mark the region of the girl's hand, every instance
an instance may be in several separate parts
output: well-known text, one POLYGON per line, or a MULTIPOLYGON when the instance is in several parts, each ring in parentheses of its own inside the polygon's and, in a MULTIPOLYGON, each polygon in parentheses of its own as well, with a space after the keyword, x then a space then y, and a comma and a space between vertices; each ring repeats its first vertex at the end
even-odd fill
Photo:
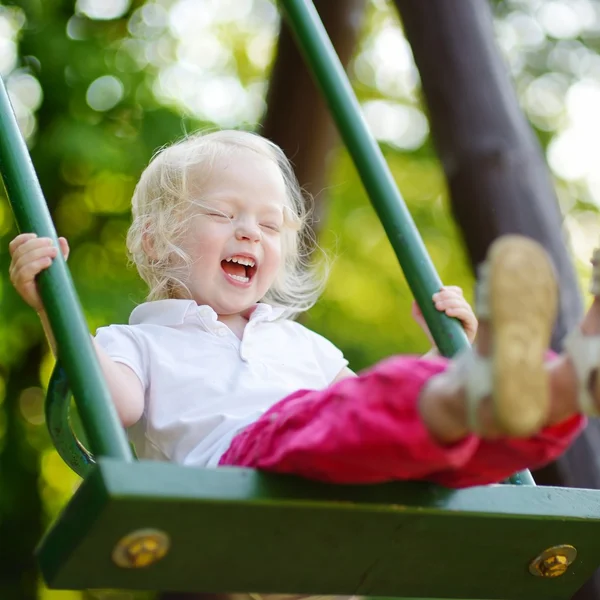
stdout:
MULTIPOLYGON (((436 309, 444 313, 450 317, 457 318, 461 323, 471 344, 475 339, 478 327, 478 322, 473 310, 469 304, 464 298, 462 288, 455 286, 443 286, 440 291, 434 294, 432 298, 436 309)), ((435 344, 421 312, 416 302, 413 302, 412 309, 412 316, 424 331, 428 338, 435 347, 435 344)))
MULTIPOLYGON (((29 232, 18 236, 9 243, 9 251, 12 258, 9 270, 10 281, 23 299, 28 304, 38 312, 42 311, 43 307, 35 279, 40 272, 50 266, 57 255, 58 250, 53 244, 51 238, 40 238, 35 234, 29 232)), ((69 247, 65 238, 59 238, 60 249, 66 261, 69 254, 69 247)))

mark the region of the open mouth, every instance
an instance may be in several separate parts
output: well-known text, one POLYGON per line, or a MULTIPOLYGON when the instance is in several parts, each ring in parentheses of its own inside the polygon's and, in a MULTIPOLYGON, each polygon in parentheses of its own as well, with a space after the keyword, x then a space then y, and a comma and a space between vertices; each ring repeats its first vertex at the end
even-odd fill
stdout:
POLYGON ((250 282, 257 271, 256 261, 248 256, 238 255, 234 255, 221 261, 221 266, 226 275, 231 279, 242 284, 250 282))

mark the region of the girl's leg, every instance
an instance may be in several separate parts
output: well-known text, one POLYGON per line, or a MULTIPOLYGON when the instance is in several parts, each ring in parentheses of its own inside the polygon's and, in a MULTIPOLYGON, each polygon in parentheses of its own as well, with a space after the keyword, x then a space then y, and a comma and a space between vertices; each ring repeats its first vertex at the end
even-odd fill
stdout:
MULTIPOLYGON (((481 403, 478 418, 483 436, 470 460, 457 470, 449 470, 434 474, 429 480, 450 487, 463 487, 487 484, 503 480, 515 472, 526 468, 535 469, 553 461, 565 451, 586 425, 586 419, 581 413, 581 408, 578 401, 579 385, 575 368, 570 357, 564 354, 558 356, 549 352, 546 364, 549 386, 549 410, 546 416, 544 429, 529 438, 510 438, 500 434, 495 420, 493 403, 481 403)), ((435 378, 425 387, 421 401, 424 408, 440 402, 440 397, 446 397, 446 403, 451 404, 457 395, 455 378, 442 374, 435 378)), ((467 430, 464 414, 456 421, 464 424, 449 429, 447 420, 439 427, 428 415, 434 409, 426 409, 424 418, 430 421, 432 432, 443 443, 450 443, 462 437, 467 430)), ((581 325, 581 331, 586 336, 600 335, 600 298, 596 298, 581 325)), ((492 336, 489 322, 482 319, 478 335, 478 351, 484 355, 490 353, 492 336)), ((456 404, 455 412, 465 404, 461 401, 456 404)), ((596 392, 594 401, 598 404, 600 395, 596 392)), ((590 388, 595 381, 589 381, 590 388)))
POLYGON ((322 391, 299 391, 276 404, 257 421, 235 437, 220 464, 250 467, 283 473, 291 473, 315 479, 338 483, 371 483, 395 480, 425 479, 437 472, 458 469, 469 461, 480 443, 476 437, 467 435, 455 443, 442 445, 433 438, 424 424, 419 411, 418 398, 423 386, 431 377, 446 370, 447 360, 432 360, 404 357, 396 357, 383 362, 355 378, 345 379, 322 391))
MULTIPOLYGON (((383 362, 356 378, 346 379, 322 391, 300 391, 276 404, 256 422, 239 434, 221 460, 221 465, 241 466, 282 473, 290 473, 327 482, 363 484, 397 480, 425 480, 456 488, 500 482, 521 469, 541 467, 562 454, 582 429, 586 419, 578 415, 564 413, 562 408, 555 410, 547 427, 529 439, 502 438, 493 433, 492 404, 485 405, 482 419, 491 425, 487 430, 492 439, 484 439, 466 433, 466 418, 463 394, 453 394, 445 376, 448 363, 445 359, 427 360, 417 358, 397 357, 383 362), (435 438, 425 422, 433 422, 444 420, 448 431, 457 437, 452 441, 435 438), (423 409, 420 403, 438 383, 441 387, 436 396, 436 410, 423 409), (428 394, 421 394, 426 386, 428 394)), ((562 407, 562 399, 555 397, 552 406, 562 407)), ((547 367, 556 371, 554 363, 547 367)))
POLYGON ((506 479, 516 472, 526 469, 535 469, 550 463, 564 453, 585 426, 585 417, 576 415, 558 424, 547 427, 538 434, 528 439, 502 438, 495 440, 481 439, 477 450, 468 462, 459 469, 440 472, 432 475, 429 480, 447 487, 458 488, 495 483, 506 479))

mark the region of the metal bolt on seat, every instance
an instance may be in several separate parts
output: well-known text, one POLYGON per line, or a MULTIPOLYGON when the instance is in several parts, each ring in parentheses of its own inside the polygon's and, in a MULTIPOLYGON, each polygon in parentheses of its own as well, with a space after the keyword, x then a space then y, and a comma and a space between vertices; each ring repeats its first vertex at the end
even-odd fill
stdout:
POLYGON ((551 578, 558 577, 566 573, 566 572, 577 556, 577 551, 572 545, 559 545, 548 548, 532 561, 529 567, 530 574, 540 577, 551 578))
POLYGON ((162 559, 168 552, 170 545, 169 535, 159 530, 153 529, 141 529, 132 532, 121 539, 116 545, 112 554, 112 558, 116 565, 123 568, 144 568, 162 559))

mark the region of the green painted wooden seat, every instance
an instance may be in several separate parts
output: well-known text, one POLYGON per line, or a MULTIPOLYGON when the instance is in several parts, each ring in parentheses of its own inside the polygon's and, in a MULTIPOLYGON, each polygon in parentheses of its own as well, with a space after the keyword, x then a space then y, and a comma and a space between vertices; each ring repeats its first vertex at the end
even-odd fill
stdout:
MULTIPOLYGON (((46 408, 49 431, 62 458, 85 479, 58 519, 52 524, 37 550, 44 579, 51 588, 118 588, 184 591, 362 595, 419 598, 566 600, 586 581, 600 563, 600 491, 536 487, 528 471, 514 476, 513 484, 453 491, 421 483, 368 486, 334 486, 236 468, 198 469, 163 463, 135 461, 110 399, 66 264, 60 257, 40 277, 40 292, 57 342, 59 362, 50 382, 46 408), (75 439, 68 418, 71 390, 92 452, 75 439)), ((314 9, 307 0, 282 0, 281 4, 329 105, 437 344, 448 357, 468 344, 460 325, 436 312, 429 300, 441 284, 380 151, 367 130, 344 73, 314 9)), ((19 228, 56 239, 54 227, 4 87, 0 79, 0 167, 19 228)))
POLYGON ((292 477, 266 475, 244 469, 229 468, 206 470, 153 462, 130 464, 114 459, 101 459, 40 545, 39 556, 44 578, 51 587, 66 588, 104 587, 190 591, 336 594, 432 598, 550 600, 569 599, 600 564, 600 496, 596 491, 504 485, 453 491, 418 483, 371 486, 334 486, 303 481, 292 477), (577 549, 577 558, 564 575, 553 579, 530 575, 529 565, 544 549, 568 543, 577 549), (164 558, 145 568, 118 567, 114 559, 133 565, 137 557, 143 565, 156 546, 136 544, 136 531, 143 535, 150 529, 166 533, 170 544, 164 558), (119 541, 130 536, 133 553, 119 547, 119 541))

